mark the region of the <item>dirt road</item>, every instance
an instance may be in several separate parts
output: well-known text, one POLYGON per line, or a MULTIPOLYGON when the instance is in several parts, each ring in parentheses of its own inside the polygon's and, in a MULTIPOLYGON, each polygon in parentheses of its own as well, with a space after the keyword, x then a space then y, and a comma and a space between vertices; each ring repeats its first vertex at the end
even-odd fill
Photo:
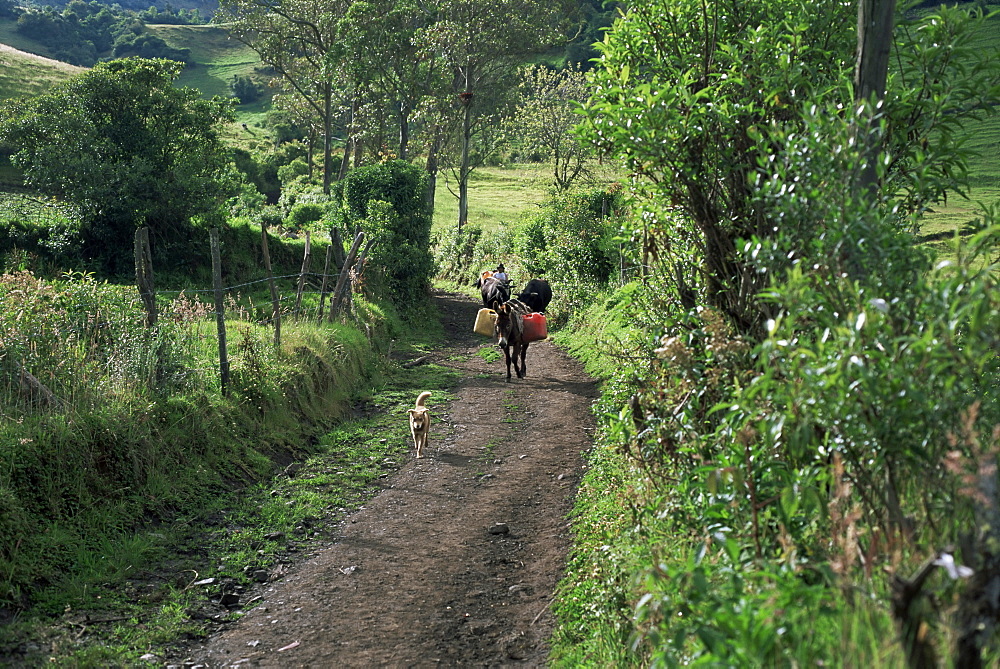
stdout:
POLYGON ((285 577, 268 585, 260 604, 234 625, 167 665, 218 667, 326 667, 545 666, 553 621, 549 608, 569 547, 568 516, 582 470, 582 454, 591 444, 593 421, 589 410, 597 388, 576 363, 547 342, 532 344, 527 357, 527 378, 504 382, 503 361, 488 363, 475 353, 487 341, 470 331, 478 305, 461 295, 439 294, 435 296, 448 336, 447 344, 430 355, 431 362, 460 369, 464 375, 454 402, 446 406, 429 402, 433 417, 428 455, 418 461, 412 456, 386 489, 337 528, 338 540, 315 556, 294 566, 285 577))

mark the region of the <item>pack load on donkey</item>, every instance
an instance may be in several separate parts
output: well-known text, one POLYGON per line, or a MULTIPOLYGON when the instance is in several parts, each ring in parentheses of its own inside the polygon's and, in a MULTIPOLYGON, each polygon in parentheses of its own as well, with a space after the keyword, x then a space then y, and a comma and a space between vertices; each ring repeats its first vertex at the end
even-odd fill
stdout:
MULTIPOLYGON (((541 313, 530 312, 519 316, 521 320, 521 328, 525 343, 547 339, 547 325, 545 315, 541 313)), ((482 308, 478 310, 473 332, 485 336, 493 336, 497 316, 496 311, 486 308, 482 308)))
POLYGON ((547 338, 547 328, 545 315, 541 313, 533 312, 522 315, 523 340, 527 343, 542 340, 547 338))
POLYGON ((474 333, 489 337, 494 335, 494 327, 496 320, 496 311, 486 308, 482 308, 478 310, 474 328, 474 333))
MULTIPOLYGON (((552 295, 548 282, 542 279, 531 279, 516 299, 510 301, 518 304, 521 308, 517 309, 514 315, 517 329, 526 344, 547 338, 547 327, 545 315, 541 312, 549 305, 552 295)), ((508 299, 494 300, 487 297, 485 283, 491 276, 491 272, 484 271, 475 285, 483 287, 484 308, 478 311, 473 332, 486 336, 494 336, 497 319, 496 309, 508 299)))

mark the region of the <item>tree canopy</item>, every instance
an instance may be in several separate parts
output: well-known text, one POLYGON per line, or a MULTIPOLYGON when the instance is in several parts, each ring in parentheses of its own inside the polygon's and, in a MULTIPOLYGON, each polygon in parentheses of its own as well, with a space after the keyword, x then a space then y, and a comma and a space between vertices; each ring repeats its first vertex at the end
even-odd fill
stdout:
POLYGON ((85 252, 114 272, 127 269, 133 231, 139 226, 148 225, 162 248, 184 240, 193 217, 214 212, 230 189, 230 160, 218 134, 218 124, 232 117, 231 102, 220 99, 203 100, 196 90, 177 88, 172 84, 184 67, 180 62, 131 58, 101 64, 44 95, 29 99, 7 101, 0 110, 0 141, 15 148, 11 160, 24 171, 26 184, 74 205, 79 210, 85 252))

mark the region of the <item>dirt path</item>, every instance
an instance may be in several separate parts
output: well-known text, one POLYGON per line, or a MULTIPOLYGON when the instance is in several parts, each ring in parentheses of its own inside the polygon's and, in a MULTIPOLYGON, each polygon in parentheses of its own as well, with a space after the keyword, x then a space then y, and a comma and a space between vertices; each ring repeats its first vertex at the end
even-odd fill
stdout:
POLYGON ((547 342, 532 344, 527 356, 528 378, 505 383, 502 362, 487 363, 475 353, 486 340, 470 332, 478 305, 461 295, 439 294, 435 296, 448 336, 447 345, 431 354, 431 361, 463 371, 457 399, 447 407, 428 401, 433 416, 428 457, 409 460, 383 491, 337 529, 338 540, 267 587, 261 603, 233 626, 168 664, 175 666, 240 667, 319 667, 544 666, 554 619, 548 609, 569 548, 568 514, 582 472, 582 453, 591 443, 593 421, 589 411, 597 388, 576 363, 547 342))

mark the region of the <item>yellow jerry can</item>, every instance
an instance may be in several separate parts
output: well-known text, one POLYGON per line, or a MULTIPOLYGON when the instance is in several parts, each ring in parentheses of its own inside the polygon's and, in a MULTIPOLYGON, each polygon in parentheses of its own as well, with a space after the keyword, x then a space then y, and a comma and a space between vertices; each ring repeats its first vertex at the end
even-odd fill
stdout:
POLYGON ((497 315, 495 311, 487 308, 481 308, 478 312, 474 328, 474 332, 485 336, 494 336, 494 327, 497 315))

